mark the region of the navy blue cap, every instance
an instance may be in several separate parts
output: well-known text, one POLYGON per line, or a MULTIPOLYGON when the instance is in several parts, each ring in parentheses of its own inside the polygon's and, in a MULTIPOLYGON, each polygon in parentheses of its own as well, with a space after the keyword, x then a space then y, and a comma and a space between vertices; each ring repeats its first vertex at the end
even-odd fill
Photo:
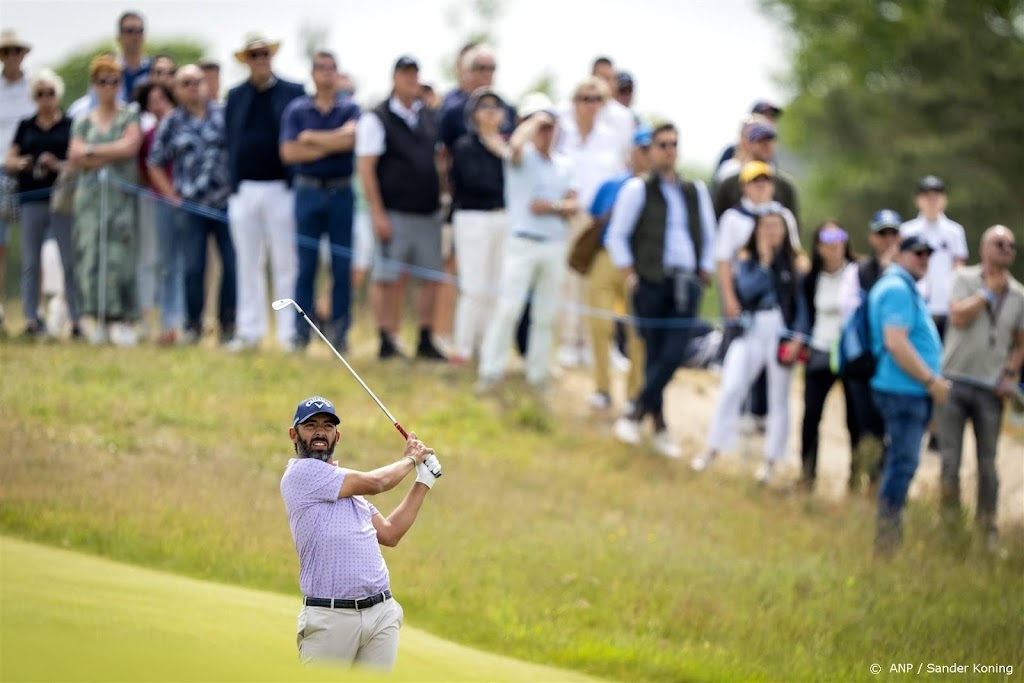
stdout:
POLYGON ((774 139, 778 136, 775 127, 767 123, 753 123, 748 130, 746 137, 749 142, 756 142, 764 140, 774 139))
POLYGON ((769 114, 777 118, 782 114, 783 110, 778 106, 768 101, 762 101, 755 102, 751 110, 751 113, 764 115, 769 114))
POLYGON ((911 235, 900 240, 899 249, 901 252, 908 251, 918 253, 926 251, 933 252, 934 250, 928 240, 924 237, 920 235, 911 235))
POLYGON ((616 84, 618 90, 631 89, 634 87, 634 80, 632 74, 627 71, 621 71, 616 74, 616 84))
POLYGON ((918 193, 922 193, 931 191, 942 192, 942 193, 946 192, 944 181, 936 176, 932 175, 927 175, 919 180, 917 189, 918 193))
POLYGON ((874 213, 870 223, 870 227, 873 232, 878 232, 884 229, 889 228, 899 229, 902 223, 901 217, 896 211, 889 209, 882 209, 874 213))
POLYGON ((395 72, 409 68, 413 68, 418 71, 419 69, 417 61, 413 57, 406 55, 401 55, 395 63, 394 70, 395 72))
POLYGON ((318 414, 325 414, 330 415, 333 419, 334 424, 339 424, 340 420, 337 415, 333 403, 326 399, 320 396, 313 396, 299 403, 296 409, 292 427, 293 428, 318 414))

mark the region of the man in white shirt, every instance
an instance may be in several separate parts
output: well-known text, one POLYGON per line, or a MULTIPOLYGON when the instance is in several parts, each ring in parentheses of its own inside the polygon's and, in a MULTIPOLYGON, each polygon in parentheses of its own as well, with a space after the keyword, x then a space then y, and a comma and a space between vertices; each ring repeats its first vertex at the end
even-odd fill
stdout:
POLYGON ((925 299, 941 338, 944 338, 948 318, 950 297, 954 270, 965 263, 969 255, 964 229, 962 225, 950 219, 944 214, 948 201, 944 180, 929 174, 919 181, 915 201, 919 213, 917 217, 903 224, 900 228, 901 239, 918 234, 929 243, 933 250, 926 274, 918 283, 918 288, 925 299))
MULTIPOLYGON (((22 119, 29 118, 36 112, 36 106, 31 96, 27 74, 21 68, 22 63, 31 48, 29 44, 19 39, 15 31, 5 30, 0 33, 0 60, 2 60, 2 78, 0 78, 0 153, 5 158, 12 142, 19 123, 22 119)), ((3 336, 3 301, 6 283, 6 253, 8 222, 0 217, 0 336, 3 336)), ((5 198, 5 201, 15 202, 15 198, 5 198)), ((4 173, 0 165, 0 179, 4 173)))

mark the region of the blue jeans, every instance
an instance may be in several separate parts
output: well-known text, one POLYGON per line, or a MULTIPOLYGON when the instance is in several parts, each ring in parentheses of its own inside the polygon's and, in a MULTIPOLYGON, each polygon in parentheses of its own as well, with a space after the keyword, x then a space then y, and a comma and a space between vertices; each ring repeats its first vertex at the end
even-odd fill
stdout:
POLYGON ((160 309, 162 330, 172 330, 184 324, 184 281, 185 214, 177 208, 159 201, 156 206, 157 245, 158 261, 157 271, 158 285, 158 294, 157 303, 160 309))
MULTIPOLYGON (((644 385, 636 401, 637 408, 634 417, 650 414, 657 416, 662 414, 664 389, 682 362, 689 342, 697 327, 692 326, 676 327, 656 327, 644 326, 638 330, 645 343, 644 385)), ((634 314, 638 317, 662 319, 683 318, 695 323, 703 289, 697 284, 691 283, 686 310, 678 310, 675 297, 675 286, 672 278, 666 278, 661 284, 655 284, 641 280, 637 285, 633 295, 634 314)))
POLYGON ((186 330, 201 332, 202 324, 208 235, 213 235, 221 257, 222 271, 218 304, 218 317, 222 334, 231 332, 235 327, 237 274, 235 252, 228 225, 226 221, 204 215, 188 214, 188 224, 185 234, 185 270, 186 330))
MULTIPOLYGON (((295 217, 298 253, 298 276, 296 282, 295 301, 308 315, 312 315, 314 303, 314 292, 319 256, 319 244, 322 234, 328 235, 331 249, 332 299, 330 336, 336 341, 344 339, 350 323, 351 291, 351 268, 354 209, 354 196, 350 187, 327 189, 299 185, 295 195, 295 217)), ((311 329, 299 319, 296 328, 297 343, 308 343, 311 329)))
POLYGON ((879 413, 883 418, 886 442, 885 461, 879 489, 877 544, 887 549, 899 544, 902 539, 901 514, 910 484, 918 466, 922 440, 932 411, 931 398, 892 393, 873 389, 873 398, 879 413))

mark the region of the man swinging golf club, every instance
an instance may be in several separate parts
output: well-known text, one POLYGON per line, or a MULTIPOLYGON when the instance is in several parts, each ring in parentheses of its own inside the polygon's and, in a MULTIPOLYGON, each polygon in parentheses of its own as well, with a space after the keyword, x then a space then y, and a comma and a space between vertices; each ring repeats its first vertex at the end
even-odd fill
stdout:
POLYGON ((300 566, 299 579, 304 598, 298 620, 297 641, 300 659, 304 664, 331 661, 392 670, 396 661, 403 610, 391 593, 387 567, 379 545, 396 546, 415 520, 429 489, 442 473, 434 451, 409 432, 402 459, 368 472, 340 468, 331 457, 339 440, 339 419, 331 401, 316 395, 298 404, 289 433, 296 455, 290 459, 280 485, 300 566), (416 481, 391 516, 385 517, 363 497, 393 489, 415 469, 416 481))

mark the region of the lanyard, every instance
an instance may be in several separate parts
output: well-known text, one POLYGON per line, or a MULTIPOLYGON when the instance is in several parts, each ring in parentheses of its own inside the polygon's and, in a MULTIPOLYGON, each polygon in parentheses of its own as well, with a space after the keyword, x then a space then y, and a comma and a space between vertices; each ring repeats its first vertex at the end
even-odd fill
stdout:
POLYGON ((1003 293, 998 296, 994 305, 989 302, 986 302, 985 310, 988 316, 990 322, 989 339, 990 348, 995 349, 997 340, 997 323, 1009 291, 1008 287, 1003 293))

